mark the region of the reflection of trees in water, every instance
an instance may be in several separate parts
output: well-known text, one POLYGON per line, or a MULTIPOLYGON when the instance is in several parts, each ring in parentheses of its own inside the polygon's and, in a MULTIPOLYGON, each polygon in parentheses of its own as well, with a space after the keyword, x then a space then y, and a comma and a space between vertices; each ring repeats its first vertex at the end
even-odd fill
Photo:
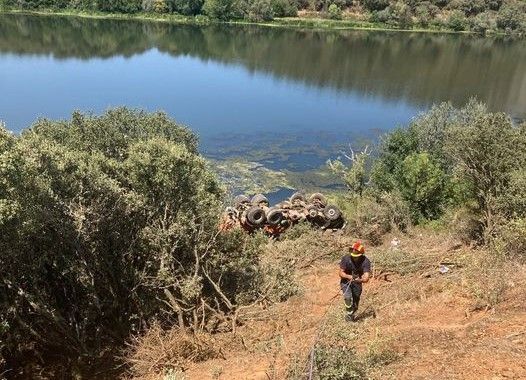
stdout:
POLYGON ((189 55, 205 60, 219 61, 228 64, 240 64, 252 71, 263 71, 282 78, 298 80, 314 86, 323 86, 391 99, 405 98, 421 106, 448 98, 459 104, 474 95, 487 102, 492 108, 510 111, 521 117, 525 116, 523 106, 526 102, 526 42, 453 35, 349 31, 327 32, 288 30, 280 28, 217 26, 200 27, 131 21, 13 15, 0 16, 0 51, 21 54, 51 54, 59 58, 74 57, 84 59, 95 57, 130 56, 154 47, 173 55, 189 55))

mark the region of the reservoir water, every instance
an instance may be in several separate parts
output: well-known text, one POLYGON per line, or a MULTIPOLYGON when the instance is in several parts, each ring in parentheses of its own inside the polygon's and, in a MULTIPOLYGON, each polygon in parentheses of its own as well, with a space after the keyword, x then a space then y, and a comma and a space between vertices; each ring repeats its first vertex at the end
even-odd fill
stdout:
POLYGON ((517 119, 526 119, 526 41, 458 35, 394 32, 348 31, 322 31, 231 25, 194 26, 135 21, 91 19, 87 18, 0 14, 0 118, 11 131, 19 132, 40 117, 56 119, 66 118, 75 110, 99 113, 108 108, 122 105, 149 110, 164 110, 179 122, 188 126, 199 135, 203 154, 215 160, 245 160, 267 170, 300 173, 316 169, 348 145, 358 146, 375 139, 383 132, 403 124, 436 102, 447 101, 460 105, 473 96, 487 103, 490 109, 507 112, 517 119))

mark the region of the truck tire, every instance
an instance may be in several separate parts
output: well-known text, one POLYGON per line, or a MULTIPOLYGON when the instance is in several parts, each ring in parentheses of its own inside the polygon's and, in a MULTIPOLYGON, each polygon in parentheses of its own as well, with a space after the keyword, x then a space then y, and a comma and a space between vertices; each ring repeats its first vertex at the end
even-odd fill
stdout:
POLYGON ((313 203, 316 202, 322 206, 320 207, 326 207, 327 205, 327 199, 323 194, 319 193, 313 193, 309 198, 309 203, 313 203))
POLYGON ((239 207, 241 204, 246 203, 250 203, 250 199, 248 196, 244 195, 238 195, 234 198, 233 202, 235 207, 239 207))
POLYGON ((266 219, 268 224, 272 225, 276 225, 280 224, 284 217, 282 212, 280 209, 273 207, 268 210, 266 214, 266 219))
POLYGON ((257 194, 255 195, 254 195, 251 201, 252 205, 256 206, 260 204, 258 203, 265 202, 266 202, 268 206, 269 202, 268 199, 262 194, 257 194))
POLYGON ((283 201, 278 204, 278 208, 279 207, 283 209, 289 209, 291 208, 291 204, 290 201, 286 200, 283 201))
POLYGON ((252 207, 248 209, 246 213, 246 217, 249 223, 253 226, 261 226, 265 223, 266 219, 265 211, 262 209, 256 206, 252 206, 252 207))
POLYGON ((302 193, 298 192, 295 192, 290 198, 290 202, 293 203, 296 201, 306 201, 305 197, 302 193))
POLYGON ((307 207, 307 214, 309 218, 313 219, 317 217, 319 212, 317 207, 313 205, 311 205, 307 207))
POLYGON ((323 212, 326 219, 330 221, 334 221, 340 218, 342 214, 339 208, 333 205, 328 205, 330 206, 326 206, 323 212))

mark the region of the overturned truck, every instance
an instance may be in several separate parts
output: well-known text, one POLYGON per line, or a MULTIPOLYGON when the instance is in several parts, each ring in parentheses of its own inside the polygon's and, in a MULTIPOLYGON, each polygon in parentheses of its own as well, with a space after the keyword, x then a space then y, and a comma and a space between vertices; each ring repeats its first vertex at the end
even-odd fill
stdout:
POLYGON ((239 195, 234 198, 233 205, 226 208, 221 220, 220 230, 225 231, 240 227, 250 233, 262 228, 268 235, 276 237, 289 228, 300 223, 309 223, 319 229, 340 229, 344 227, 345 223, 341 210, 333 205, 329 205, 325 196, 319 192, 307 197, 302 193, 296 192, 288 199, 271 206, 267 198, 262 194, 258 194, 250 198, 245 195, 239 195))

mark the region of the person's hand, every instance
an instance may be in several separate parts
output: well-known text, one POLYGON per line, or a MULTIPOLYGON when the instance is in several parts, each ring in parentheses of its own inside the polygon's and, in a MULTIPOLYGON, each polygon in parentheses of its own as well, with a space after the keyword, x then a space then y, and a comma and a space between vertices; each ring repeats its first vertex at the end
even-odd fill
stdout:
POLYGON ((349 275, 348 278, 350 282, 353 282, 355 280, 353 276, 351 275, 349 275))

